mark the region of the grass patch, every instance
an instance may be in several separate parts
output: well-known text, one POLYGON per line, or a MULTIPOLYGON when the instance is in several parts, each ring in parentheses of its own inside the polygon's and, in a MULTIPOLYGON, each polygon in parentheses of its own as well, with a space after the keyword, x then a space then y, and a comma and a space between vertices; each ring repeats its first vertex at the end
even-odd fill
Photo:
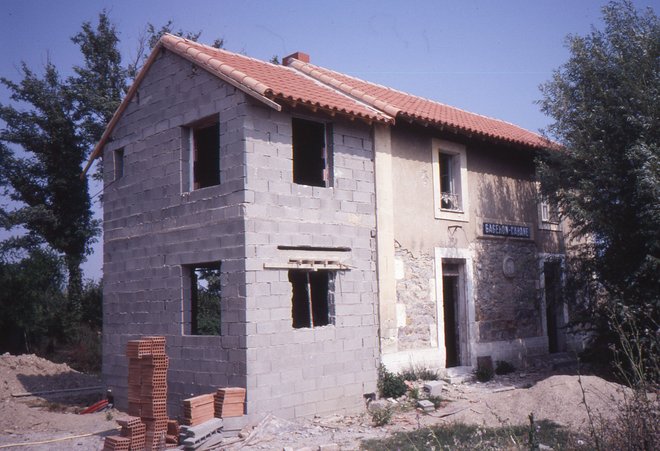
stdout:
MULTIPOLYGON (((372 439, 363 441, 360 449, 373 451, 392 450, 402 451, 409 450, 413 451, 426 450, 518 450, 529 449, 529 426, 506 426, 494 428, 454 423, 415 430, 411 432, 400 432, 384 439, 372 439)), ((557 450, 585 450, 592 449, 584 445, 585 439, 552 422, 544 420, 535 423, 535 436, 538 442, 557 450)))

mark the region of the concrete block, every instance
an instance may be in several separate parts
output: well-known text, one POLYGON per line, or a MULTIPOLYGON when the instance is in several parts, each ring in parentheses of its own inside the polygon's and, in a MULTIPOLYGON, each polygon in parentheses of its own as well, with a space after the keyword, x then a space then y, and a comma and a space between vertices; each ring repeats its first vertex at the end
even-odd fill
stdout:
POLYGON ((421 409, 425 412, 431 412, 435 410, 435 406, 434 405, 431 401, 425 400, 419 400, 417 403, 417 407, 421 409))
POLYGON ((429 381, 424 384, 424 390, 431 396, 440 396, 442 393, 444 387, 445 389, 446 383, 442 381, 441 381, 429 381))

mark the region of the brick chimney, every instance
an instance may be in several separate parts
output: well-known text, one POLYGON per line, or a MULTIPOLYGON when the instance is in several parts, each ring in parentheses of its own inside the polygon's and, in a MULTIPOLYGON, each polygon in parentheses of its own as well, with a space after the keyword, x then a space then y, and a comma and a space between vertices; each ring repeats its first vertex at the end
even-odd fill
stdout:
POLYGON ((310 57, 308 54, 299 51, 294 53, 283 58, 283 60, 282 64, 286 66, 290 65, 290 60, 292 59, 296 59, 304 63, 309 63, 310 61, 310 57))

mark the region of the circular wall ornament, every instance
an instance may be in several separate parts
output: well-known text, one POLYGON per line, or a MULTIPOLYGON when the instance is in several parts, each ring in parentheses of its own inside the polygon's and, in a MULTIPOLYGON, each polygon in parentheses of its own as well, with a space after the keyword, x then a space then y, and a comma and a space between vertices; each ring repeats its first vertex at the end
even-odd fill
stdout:
POLYGON ((503 272, 505 276, 510 278, 514 276, 516 271, 515 263, 514 259, 510 256, 506 256, 503 261, 503 272))

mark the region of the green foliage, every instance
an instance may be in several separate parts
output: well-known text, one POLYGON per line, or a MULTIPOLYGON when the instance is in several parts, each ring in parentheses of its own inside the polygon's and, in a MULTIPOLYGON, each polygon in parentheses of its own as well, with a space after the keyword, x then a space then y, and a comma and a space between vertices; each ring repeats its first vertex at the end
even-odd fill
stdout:
POLYGON ((484 365, 479 365, 475 371, 475 375, 476 379, 480 382, 487 382, 493 379, 494 375, 494 371, 493 371, 492 367, 484 365))
POLYGON ((408 368, 401 372, 401 376, 408 381, 434 381, 439 379, 439 373, 421 364, 413 365, 412 363, 408 368))
POLYGON ((0 353, 5 352, 19 353, 24 351, 35 352, 47 348, 63 338, 62 310, 65 303, 63 292, 64 278, 64 266, 62 260, 53 252, 34 247, 30 253, 12 261, 8 261, 5 253, 0 254, 0 309, 0 353))
POLYGON ((89 22, 83 23, 81 31, 72 37, 72 41, 79 46, 83 59, 83 66, 73 66, 76 75, 69 80, 78 102, 78 111, 82 118, 80 125, 88 145, 93 146, 99 141, 105 128, 121 101, 127 90, 127 71, 122 65, 122 58, 118 48, 119 37, 105 10, 99 14, 98 23, 95 27, 89 22))
POLYGON ((201 335, 221 335, 221 273, 219 269, 207 268, 197 268, 196 279, 202 282, 197 284, 197 290, 196 297, 197 301, 196 334, 201 335))
POLYGON ((439 396, 434 396, 432 395, 427 397, 428 401, 432 402, 434 406, 436 409, 440 408, 443 404, 444 403, 448 402, 447 400, 439 396))
MULTIPOLYGON (((192 32, 181 29, 175 30, 173 21, 169 19, 167 23, 159 27, 154 26, 152 23, 148 23, 144 31, 140 37, 136 54, 134 61, 127 66, 127 72, 130 78, 135 78, 139 72, 143 64, 145 63, 149 53, 157 44, 161 37, 165 34, 172 34, 193 41, 197 42, 203 31, 192 32)), ((224 47, 224 38, 216 38, 211 46, 220 49, 224 47)))
POLYGON ((370 409, 369 411, 373 424, 378 427, 383 426, 390 423, 392 419, 393 415, 393 409, 388 406, 381 407, 370 409))
POLYGON ((538 436, 537 432, 533 413, 530 413, 528 417, 529 418, 528 441, 528 449, 531 451, 538 451, 540 447, 539 445, 538 436))
POLYGON ((568 263, 567 294, 574 299, 572 307, 580 326, 591 328, 596 332, 601 354, 611 345, 620 352, 622 344, 613 326, 618 323, 626 334, 639 331, 647 366, 658 359, 658 329, 660 310, 660 211, 660 23, 652 10, 638 12, 629 0, 610 2, 603 10, 604 30, 593 29, 588 36, 568 36, 571 57, 542 88, 544 99, 540 102, 543 112, 555 119, 547 132, 564 147, 545 151, 538 162, 542 194, 558 207, 562 215, 569 220, 576 244, 574 260, 568 263))
POLYGON ((73 323, 67 316, 65 290, 65 266, 62 258, 52 251, 39 247, 33 247, 28 250, 8 249, 5 242, 5 247, 0 248, 0 301, 0 352, 23 353, 35 353, 55 360, 66 361, 78 370, 98 372, 100 368, 102 305, 100 283, 90 282, 85 284, 81 295, 83 309, 80 321, 73 323))
POLYGON ((387 370, 385 366, 381 364, 378 371, 378 379, 377 386, 380 396, 386 398, 397 398, 402 396, 407 393, 408 388, 403 377, 399 375, 394 374, 387 370))
POLYGON ((63 254, 68 275, 67 294, 68 302, 65 308, 66 318, 74 323, 79 318, 82 283, 81 264, 90 250, 90 246, 99 230, 98 223, 92 217, 87 180, 79 178, 86 155, 84 140, 76 123, 77 112, 75 96, 70 84, 62 81, 54 65, 47 63, 44 74, 41 78, 24 64, 21 68, 23 78, 18 84, 2 77, 0 81, 11 93, 10 97, 15 105, 0 105, 0 120, 5 121, 5 128, 0 131, 0 147, 3 157, 0 161, 0 171, 3 175, 3 186, 17 206, 10 210, 3 211, 2 226, 10 230, 22 226, 34 242, 47 243, 54 251, 63 254))
MULTIPOLYGON (((391 436, 381 439, 371 439, 363 441, 360 448, 367 451, 394 450, 404 451, 411 450, 451 450, 462 451, 485 450, 532 449, 529 440, 529 427, 524 425, 493 428, 456 423, 452 423, 405 432, 398 432, 391 436)), ((557 450, 587 450, 592 448, 584 444, 585 438, 575 434, 569 430, 547 420, 535 422, 535 437, 538 442, 557 450)))
POLYGON ((509 374, 515 371, 516 370, 515 366, 510 363, 507 361, 497 360, 499 361, 496 361, 495 373, 498 375, 504 375, 509 374))

